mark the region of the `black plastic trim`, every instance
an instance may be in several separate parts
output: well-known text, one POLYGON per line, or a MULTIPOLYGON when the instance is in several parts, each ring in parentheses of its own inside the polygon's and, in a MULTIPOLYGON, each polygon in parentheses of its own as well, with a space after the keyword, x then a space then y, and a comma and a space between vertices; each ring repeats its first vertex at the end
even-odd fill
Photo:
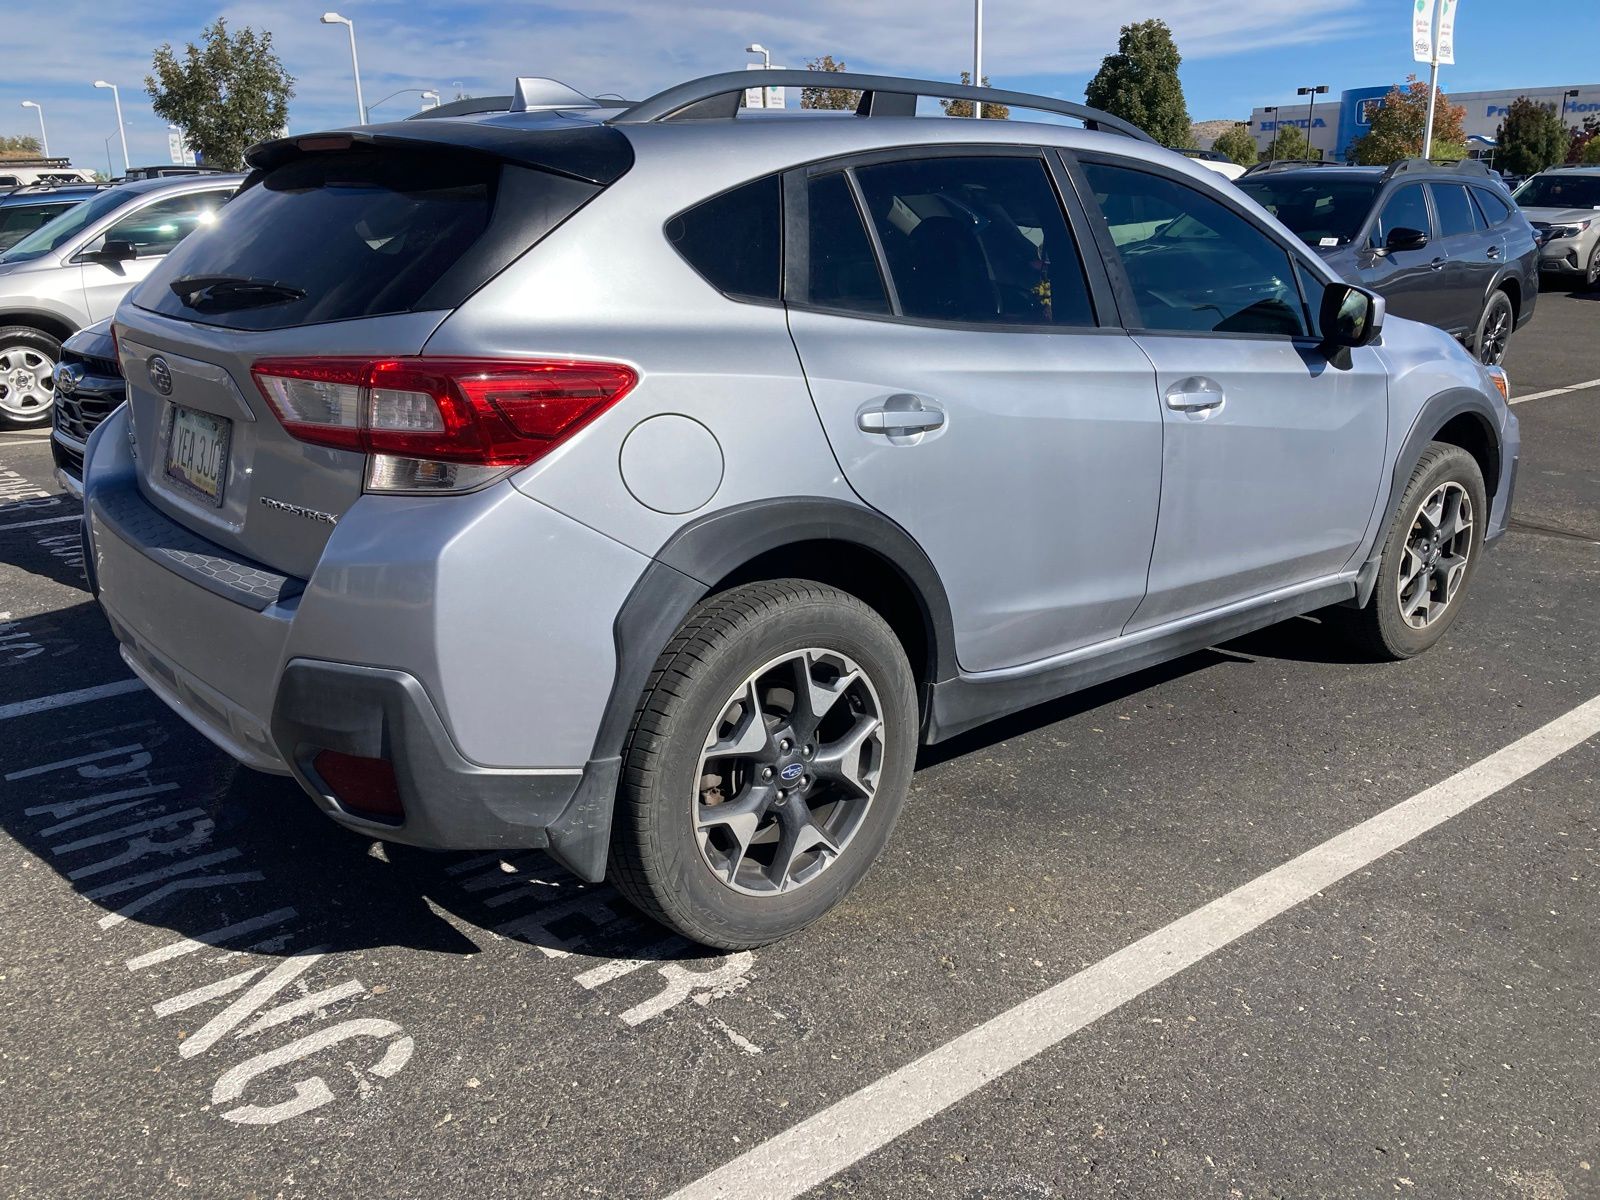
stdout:
POLYGON ((569 860, 555 848, 556 834, 551 828, 568 808, 579 781, 577 774, 480 767, 457 750, 420 681, 397 670, 294 658, 282 674, 271 722, 273 740, 296 778, 327 815, 345 825, 386 840, 439 849, 551 848, 564 863, 569 860), (322 748, 392 762, 406 816, 399 825, 367 819, 344 809, 317 775, 311 763, 322 748))
POLYGON ((1347 600, 1355 594, 1355 581, 1342 580, 1140 641, 1128 639, 1111 650, 1028 674, 997 679, 967 676, 939 681, 932 689, 929 713, 925 723, 924 740, 931 745, 996 719, 1232 639, 1275 623, 1347 600))

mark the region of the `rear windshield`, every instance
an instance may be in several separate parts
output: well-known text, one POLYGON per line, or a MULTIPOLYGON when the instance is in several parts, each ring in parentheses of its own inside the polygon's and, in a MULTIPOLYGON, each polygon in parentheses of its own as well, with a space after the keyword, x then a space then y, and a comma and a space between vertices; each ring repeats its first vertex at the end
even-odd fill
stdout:
POLYGON ((1371 210, 1378 184, 1364 180, 1338 180, 1325 177, 1268 177, 1257 179, 1239 180, 1237 185, 1309 245, 1324 248, 1347 244, 1356 237, 1371 210))
POLYGON ((490 157, 434 153, 424 156, 407 152, 315 154, 270 170, 259 182, 241 191, 212 227, 182 244, 133 296, 139 306, 187 321, 247 330, 272 329, 452 306, 599 189, 561 177, 503 165, 490 157), (514 244, 499 245, 483 264, 497 200, 511 178, 516 210, 541 217, 541 229, 525 230, 526 219, 512 221, 514 244), (528 177, 536 177, 537 202, 528 204, 528 177), (483 268, 463 284, 463 266, 483 268))

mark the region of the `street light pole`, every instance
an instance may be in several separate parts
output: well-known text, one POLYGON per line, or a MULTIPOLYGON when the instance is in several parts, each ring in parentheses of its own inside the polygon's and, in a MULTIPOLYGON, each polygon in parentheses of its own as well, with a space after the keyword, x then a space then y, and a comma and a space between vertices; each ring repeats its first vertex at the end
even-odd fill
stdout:
POLYGON ((100 80, 94 82, 94 88, 107 89, 112 91, 116 113, 122 153, 124 159, 125 175, 131 168, 131 162, 129 158, 124 125, 120 103, 120 95, 117 86, 106 81, 100 80))
POLYGON ((1308 150, 1315 150, 1315 158, 1321 162, 1322 152, 1314 147, 1311 140, 1314 135, 1314 107, 1317 95, 1329 92, 1329 85, 1314 85, 1309 87, 1301 87, 1297 89, 1297 95, 1309 96, 1307 126, 1307 140, 1308 150))
MULTIPOLYGON (((982 86, 983 0, 974 0, 973 72, 972 83, 975 87, 982 86)), ((983 106, 981 100, 973 105, 974 118, 981 119, 983 115, 983 106)))
MULTIPOLYGON (((1560 120, 1565 128, 1565 114, 1568 100, 1576 98, 1579 94, 1579 89, 1565 90, 1562 96, 1561 103, 1561 111, 1560 120)), ((41 126, 42 124, 42 114, 41 116, 41 126)))
MULTIPOLYGON (((761 43, 753 43, 745 48, 746 54, 760 54, 763 59, 763 70, 771 70, 770 53, 761 43)), ((767 108, 767 88, 763 83, 759 88, 761 99, 760 107, 767 108)))
POLYGON ((336 12, 325 12, 320 19, 321 23, 330 25, 339 24, 346 26, 348 31, 358 113, 358 123, 363 125, 367 124, 367 110, 363 101, 356 42, 353 20, 344 17, 336 12))
POLYGON ((1278 132, 1279 123, 1277 115, 1279 111, 1278 106, 1266 106, 1262 111, 1272 114, 1273 126, 1273 133, 1269 145, 1269 161, 1274 161, 1278 132))
POLYGON ((22 107, 35 109, 38 115, 41 131, 41 140, 43 156, 49 159, 49 146, 42 106, 30 100, 22 101, 22 107))
POLYGON ((1425 162, 1431 158, 1439 65, 1438 0, 1426 0, 1433 8, 1433 18, 1430 24, 1432 31, 1432 46, 1430 56, 1430 76, 1423 135, 1422 158, 1425 162))

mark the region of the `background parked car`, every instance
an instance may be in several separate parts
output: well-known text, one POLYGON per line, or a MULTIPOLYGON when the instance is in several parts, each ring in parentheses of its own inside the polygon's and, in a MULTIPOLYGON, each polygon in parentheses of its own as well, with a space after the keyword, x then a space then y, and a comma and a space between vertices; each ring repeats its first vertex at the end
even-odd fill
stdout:
POLYGON ((1393 314, 1432 324, 1460 338, 1487 365, 1502 361, 1511 333, 1532 318, 1538 293, 1539 250, 1535 233, 1494 175, 1472 159, 1451 165, 1408 159, 1388 167, 1264 165, 1247 172, 1238 185, 1312 247, 1346 278, 1381 293, 1393 314))
POLYGON ((84 200, 103 190, 99 184, 58 184, 29 185, 0 196, 0 252, 5 251, 22 239, 84 200))
POLYGON ((19 188, 44 183, 93 183, 95 178, 91 172, 71 167, 63 160, 47 160, 40 159, 28 161, 0 161, 0 194, 19 188))
POLYGON ((25 427, 47 423, 54 392, 54 372, 64 340, 83 327, 109 316, 129 289, 147 276, 159 261, 191 231, 209 222, 238 186, 241 176, 200 176, 132 182, 107 189, 73 207, 25 237, 0 256, 0 426, 25 427))
POLYGON ((1197 149, 1182 149, 1181 153, 1231 180, 1237 180, 1245 173, 1246 168, 1216 151, 1197 149))
POLYGON ((85 447, 91 434, 126 398, 125 382, 120 371, 109 318, 77 332, 63 344, 55 375, 51 450, 57 479, 72 495, 81 495, 85 447))
POLYGON ((1527 180, 1514 194, 1514 201, 1541 236, 1538 268, 1544 278, 1561 279, 1592 289, 1600 286, 1600 166, 1554 167, 1527 180))

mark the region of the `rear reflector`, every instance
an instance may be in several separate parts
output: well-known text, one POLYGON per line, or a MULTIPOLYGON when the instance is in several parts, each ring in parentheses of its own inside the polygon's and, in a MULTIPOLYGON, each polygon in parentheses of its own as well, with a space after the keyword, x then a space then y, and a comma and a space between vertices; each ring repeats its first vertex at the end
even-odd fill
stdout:
POLYGON ((330 750, 320 750, 313 760, 312 767, 341 807, 358 816, 394 824, 401 824, 405 816, 392 763, 383 759, 354 756, 330 750))
POLYGON ((534 462, 620 400, 637 382, 637 373, 621 363, 403 358, 382 360, 317 358, 260 360, 251 368, 258 387, 287 433, 306 443, 416 460, 494 468, 518 467, 534 462))

